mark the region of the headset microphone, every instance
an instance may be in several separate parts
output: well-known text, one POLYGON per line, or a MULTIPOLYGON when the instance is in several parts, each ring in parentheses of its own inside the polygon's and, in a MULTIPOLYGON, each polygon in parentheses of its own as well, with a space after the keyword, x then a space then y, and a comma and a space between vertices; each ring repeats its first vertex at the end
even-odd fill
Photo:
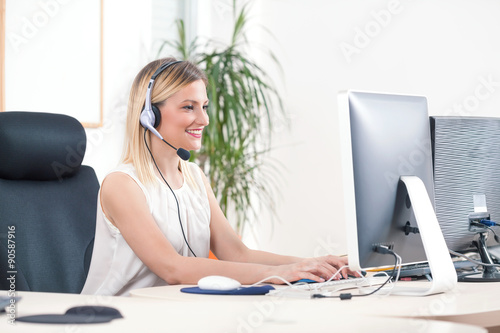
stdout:
POLYGON ((152 76, 148 85, 146 96, 145 104, 140 116, 140 122, 142 126, 150 131, 168 145, 172 148, 177 151, 177 155, 182 159, 186 161, 190 159, 190 152, 182 148, 177 148, 173 146, 164 139, 156 129, 156 128, 160 123, 161 115, 160 111, 157 106, 151 104, 151 93, 154 82, 157 76, 162 72, 172 65, 183 61, 175 61, 166 63, 158 68, 152 76))
POLYGON ((177 151, 177 155, 182 159, 185 161, 189 160, 190 156, 190 152, 182 148, 178 148, 177 151))

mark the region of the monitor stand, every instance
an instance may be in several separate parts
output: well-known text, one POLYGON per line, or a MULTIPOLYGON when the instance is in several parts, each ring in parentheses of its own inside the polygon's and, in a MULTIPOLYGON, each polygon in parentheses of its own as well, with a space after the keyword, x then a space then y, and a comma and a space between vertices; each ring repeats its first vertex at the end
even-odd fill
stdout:
MULTIPOLYGON (((479 273, 477 272, 460 274, 458 278, 458 282, 500 282, 500 273, 496 267, 483 265, 484 271, 479 273)), ((481 258, 481 261, 486 264, 494 264, 494 263, 488 252, 486 242, 486 237, 487 231, 485 232, 478 232, 479 236, 478 240, 473 242, 477 248, 481 258)))
POLYGON ((401 176, 400 179, 406 187, 413 210, 428 262, 431 274, 433 279, 428 288, 406 287, 397 285, 392 289, 390 293, 395 295, 416 296, 423 296, 435 294, 453 290, 457 284, 457 274, 450 255, 431 202, 424 184, 420 178, 415 176, 401 176))

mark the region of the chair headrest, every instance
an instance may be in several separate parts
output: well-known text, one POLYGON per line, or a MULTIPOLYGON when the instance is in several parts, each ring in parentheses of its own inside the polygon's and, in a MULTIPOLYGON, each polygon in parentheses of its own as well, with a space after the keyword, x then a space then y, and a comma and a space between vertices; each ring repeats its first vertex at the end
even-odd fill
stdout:
POLYGON ((74 118, 66 115, 36 112, 0 112, 0 178, 14 180, 55 180, 74 175, 80 168, 86 149, 86 135, 82 125, 74 118))

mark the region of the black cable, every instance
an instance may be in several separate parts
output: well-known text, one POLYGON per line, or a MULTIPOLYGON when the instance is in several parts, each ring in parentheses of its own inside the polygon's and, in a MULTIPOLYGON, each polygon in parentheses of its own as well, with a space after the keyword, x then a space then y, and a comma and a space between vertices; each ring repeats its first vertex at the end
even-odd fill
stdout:
POLYGON ((340 295, 334 296, 327 296, 320 294, 314 294, 313 293, 312 298, 339 298, 342 300, 348 300, 354 297, 363 297, 372 295, 382 289, 390 280, 395 278, 397 273, 398 259, 397 255, 391 250, 386 248, 385 247, 382 253, 380 250, 375 252, 379 252, 383 254, 391 254, 393 255, 395 259, 395 263, 394 268, 392 272, 392 275, 388 277, 388 279, 381 285, 378 288, 367 294, 360 294, 354 295, 351 293, 341 293, 340 295))
POLYGON ((494 238, 497 243, 500 243, 500 239, 496 233, 492 228, 493 227, 489 227, 489 226, 486 228, 494 234, 494 238))
POLYGON ((481 261, 476 260, 469 257, 468 256, 458 252, 448 249, 449 253, 463 258, 470 262, 474 263, 481 266, 494 267, 500 267, 500 264, 491 264, 485 263, 481 261))
POLYGON ((196 257, 197 257, 193 250, 191 248, 188 242, 184 232, 180 214, 180 209, 178 200, 173 190, 164 177, 161 172, 148 145, 147 142, 146 137, 146 133, 147 129, 145 127, 144 132, 144 138, 145 144, 148 150, 156 168, 159 173, 161 177, 168 187, 172 193, 176 202, 177 208, 178 217, 183 237, 188 248, 195 258, 196 257))

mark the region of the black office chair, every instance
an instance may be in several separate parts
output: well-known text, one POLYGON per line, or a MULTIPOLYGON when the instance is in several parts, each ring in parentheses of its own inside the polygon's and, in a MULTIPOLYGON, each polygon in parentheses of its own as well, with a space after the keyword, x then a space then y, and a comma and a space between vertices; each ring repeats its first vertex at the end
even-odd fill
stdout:
POLYGON ((0 289, 5 290, 54 292, 79 293, 83 287, 88 271, 94 240, 97 197, 99 185, 95 172, 91 167, 81 165, 86 147, 86 134, 81 124, 75 119, 67 115, 33 112, 0 112, 0 289))

